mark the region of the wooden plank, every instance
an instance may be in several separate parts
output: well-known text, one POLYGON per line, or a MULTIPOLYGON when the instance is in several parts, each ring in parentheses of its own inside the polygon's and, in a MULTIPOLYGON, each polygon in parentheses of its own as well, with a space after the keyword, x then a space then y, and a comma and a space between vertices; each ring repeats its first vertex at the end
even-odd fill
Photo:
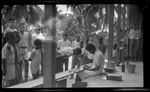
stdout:
MULTIPOLYGON (((23 83, 18 84, 13 86, 7 87, 5 88, 32 88, 43 84, 44 82, 43 81, 43 77, 40 77, 40 78, 30 81, 23 83)), ((64 72, 58 73, 57 73, 55 77, 56 81, 59 81, 66 78, 68 76, 75 73, 76 72, 69 72, 69 70, 64 72)), ((86 65, 90 66, 92 64, 90 63, 86 65)), ((82 70, 77 71, 80 72, 84 70, 82 70)))

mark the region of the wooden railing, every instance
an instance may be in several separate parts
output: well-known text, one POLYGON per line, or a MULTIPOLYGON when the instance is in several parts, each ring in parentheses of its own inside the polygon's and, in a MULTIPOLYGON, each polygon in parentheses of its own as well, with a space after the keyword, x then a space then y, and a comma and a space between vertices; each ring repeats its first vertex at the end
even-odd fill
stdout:
MULTIPOLYGON (((13 86, 7 87, 5 88, 32 88, 43 84, 43 77, 40 77, 40 78, 33 80, 23 83, 18 84, 13 86)), ((61 72, 56 74, 55 76, 55 80, 58 81, 62 80, 66 78, 70 75, 76 73, 74 72, 70 72, 69 70, 67 71, 61 72)), ((77 71, 75 72, 80 72, 84 70, 82 69, 80 69, 77 71)), ((90 63, 86 65, 90 66, 92 64, 90 63)), ((75 71, 75 69, 72 69, 72 71, 75 71)))

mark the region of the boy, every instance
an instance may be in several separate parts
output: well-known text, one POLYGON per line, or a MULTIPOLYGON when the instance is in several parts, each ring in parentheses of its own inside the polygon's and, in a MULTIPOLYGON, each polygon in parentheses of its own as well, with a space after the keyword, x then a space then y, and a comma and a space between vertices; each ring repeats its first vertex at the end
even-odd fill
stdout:
POLYGON ((37 39, 34 41, 34 46, 36 47, 32 50, 31 55, 29 59, 31 62, 31 66, 30 66, 33 79, 37 79, 39 76, 40 71, 41 59, 41 53, 40 49, 42 48, 42 44, 41 40, 37 39))

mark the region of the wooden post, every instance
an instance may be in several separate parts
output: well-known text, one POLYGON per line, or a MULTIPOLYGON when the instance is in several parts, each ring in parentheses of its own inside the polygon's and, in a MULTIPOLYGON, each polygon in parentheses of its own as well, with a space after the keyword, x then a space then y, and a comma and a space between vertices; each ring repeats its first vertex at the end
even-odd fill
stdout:
POLYGON ((130 21, 129 23, 130 17, 130 5, 127 5, 127 29, 131 28, 130 27, 130 21))
POLYGON ((108 40, 109 38, 108 49, 108 60, 112 60, 112 56, 113 42, 113 25, 114 11, 114 5, 110 5, 108 6, 109 16, 109 36, 108 40))
POLYGON ((56 28, 55 20, 56 14, 56 5, 50 5, 50 8, 53 8, 51 9, 53 21, 52 32, 53 39, 52 41, 48 40, 43 41, 43 50, 44 48, 43 57, 43 74, 44 82, 43 87, 46 88, 54 88, 56 84, 55 75, 55 64, 56 48, 55 38, 56 28))
MULTIPOLYGON (((120 25, 121 21, 121 4, 119 4, 118 7, 119 8, 118 11, 118 22, 117 35, 117 40, 118 38, 117 43, 119 49, 120 46, 120 34, 121 34, 120 30, 121 26, 120 28, 121 23, 120 25)), ((120 53, 121 52, 117 51, 117 62, 119 62, 120 53)))
POLYGON ((55 87, 55 47, 56 47, 53 41, 49 42, 51 41, 44 41, 43 44, 44 51, 43 54, 43 74, 44 82, 43 87, 46 88, 50 88, 55 87))
POLYGON ((123 18, 122 23, 122 28, 124 31, 125 27, 125 4, 123 8, 122 6, 122 14, 123 18))

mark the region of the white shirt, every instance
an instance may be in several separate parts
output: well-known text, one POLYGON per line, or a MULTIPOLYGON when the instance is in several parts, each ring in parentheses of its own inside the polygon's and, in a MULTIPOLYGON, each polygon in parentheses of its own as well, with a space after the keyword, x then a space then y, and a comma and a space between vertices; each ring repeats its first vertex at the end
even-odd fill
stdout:
POLYGON ((62 39, 58 41, 58 48, 63 49, 61 48, 67 47, 71 47, 71 42, 68 40, 65 41, 62 39))
POLYGON ((18 45, 20 46, 27 47, 28 47, 28 33, 26 32, 25 31, 23 35, 21 35, 21 40, 18 45))
POLYGON ((93 56, 93 63, 92 68, 98 67, 103 68, 104 64, 104 57, 103 53, 99 50, 96 50, 96 51, 93 56))
POLYGON ((74 41, 73 41, 72 45, 73 49, 78 48, 80 48, 80 42, 77 42, 76 40, 74 41))

